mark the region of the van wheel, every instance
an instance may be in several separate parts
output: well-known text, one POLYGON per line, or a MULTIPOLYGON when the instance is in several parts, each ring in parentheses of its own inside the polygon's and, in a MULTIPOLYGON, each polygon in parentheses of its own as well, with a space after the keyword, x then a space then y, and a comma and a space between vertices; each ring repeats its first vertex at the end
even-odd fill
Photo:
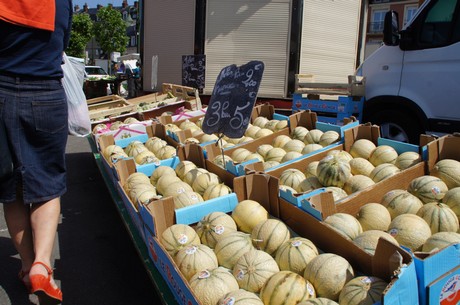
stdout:
POLYGON ((393 110, 380 110, 365 116, 364 122, 369 122, 380 126, 381 137, 397 141, 415 144, 418 144, 420 139, 420 134, 425 132, 417 120, 404 112, 393 110))

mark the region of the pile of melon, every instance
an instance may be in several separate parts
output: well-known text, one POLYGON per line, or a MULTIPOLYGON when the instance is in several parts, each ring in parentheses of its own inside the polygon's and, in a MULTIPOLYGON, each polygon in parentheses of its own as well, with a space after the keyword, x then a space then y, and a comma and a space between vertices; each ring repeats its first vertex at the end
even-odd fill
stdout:
POLYGON ((160 235, 160 242, 170 255, 197 298, 200 304, 206 305, 227 304, 265 305, 328 304, 372 304, 381 299, 383 292, 387 285, 386 281, 370 276, 355 276, 355 271, 346 259, 333 253, 320 253, 311 240, 293 235, 290 230, 282 221, 270 217, 266 209, 255 200, 244 200, 239 202, 231 214, 220 212, 213 212, 205 216, 195 225, 176 224, 168 228, 160 235))
POLYGON ((184 160, 179 162, 175 168, 161 165, 156 168, 150 177, 141 172, 132 173, 126 180, 123 187, 136 208, 140 202, 144 204, 150 201, 163 197, 172 197, 174 201, 175 207, 177 209, 196 204, 208 200, 224 196, 232 193, 232 189, 223 183, 217 175, 203 168, 198 167, 191 161, 184 160))
POLYGON ((314 161, 310 163, 303 169, 287 169, 279 175, 281 189, 288 190, 293 193, 304 193, 323 187, 333 192, 336 201, 341 199, 351 194, 367 188, 416 164, 421 161, 421 156, 415 152, 406 152, 399 154, 393 147, 386 145, 376 146, 372 141, 365 139, 359 139, 353 143, 349 152, 342 150, 330 150, 325 157, 319 161, 314 161))
MULTIPOLYGON (((122 121, 118 120, 110 123, 102 123, 96 124, 93 128, 92 133, 95 134, 103 133, 107 131, 111 131, 118 130, 121 126, 136 123, 140 122, 139 121, 139 120, 133 117, 128 117, 122 121)), ((105 118, 101 118, 97 119, 93 119, 91 120, 92 122, 96 121, 100 121, 104 119, 105 118)))
POLYGON ((380 202, 365 203, 360 209, 357 215, 352 215, 344 213, 336 213, 326 218, 323 222, 366 251, 373 255, 379 238, 382 237, 398 245, 404 246, 412 251, 430 252, 436 250, 440 250, 453 243, 460 243, 459 225, 460 215, 460 162, 455 160, 448 159, 437 162, 430 174, 412 179, 407 189, 395 189, 388 192, 384 195, 380 202))
POLYGON ((107 146, 102 152, 103 156, 112 163, 119 159, 128 158, 133 158, 136 164, 140 165, 154 163, 158 163, 162 160, 168 159, 176 156, 176 148, 170 145, 164 140, 158 137, 150 137, 145 143, 135 140, 129 143, 124 149, 118 145, 114 144, 107 146))

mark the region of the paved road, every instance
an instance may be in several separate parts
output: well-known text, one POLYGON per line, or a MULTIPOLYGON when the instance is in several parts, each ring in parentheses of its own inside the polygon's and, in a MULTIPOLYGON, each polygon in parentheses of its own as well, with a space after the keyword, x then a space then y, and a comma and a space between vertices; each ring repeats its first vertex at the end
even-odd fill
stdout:
MULTIPOLYGON (((86 139, 70 136, 68 142, 67 153, 68 179, 68 190, 62 199, 62 218, 58 230, 58 236, 54 251, 55 277, 62 289, 64 298, 63 305, 137 305, 160 304, 160 301, 143 265, 125 228, 100 174, 86 139)), ((20 262, 9 237, 3 215, 3 209, 0 207, 0 305, 22 305, 39 304, 33 295, 29 296, 17 278, 17 273, 20 268, 20 262)))

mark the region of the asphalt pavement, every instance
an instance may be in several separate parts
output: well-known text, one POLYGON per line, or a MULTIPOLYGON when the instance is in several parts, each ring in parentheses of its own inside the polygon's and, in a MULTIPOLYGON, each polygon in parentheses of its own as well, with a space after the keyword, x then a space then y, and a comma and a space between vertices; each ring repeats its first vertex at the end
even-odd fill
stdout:
MULTIPOLYGON (((63 305, 135 305, 162 304, 118 212, 96 164, 87 139, 69 136, 66 154, 68 176, 67 181, 68 191, 62 198, 61 220, 58 229, 58 233, 53 254, 56 281, 63 291, 63 305)), ((0 211, 0 305, 23 305, 38 304, 36 297, 28 294, 17 276, 20 266, 20 261, 9 237, 1 206, 0 211)))

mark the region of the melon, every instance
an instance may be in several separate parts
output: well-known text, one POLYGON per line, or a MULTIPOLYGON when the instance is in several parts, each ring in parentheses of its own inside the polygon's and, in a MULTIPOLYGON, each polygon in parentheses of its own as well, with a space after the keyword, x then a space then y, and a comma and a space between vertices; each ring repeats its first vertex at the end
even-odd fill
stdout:
POLYGON ((417 177, 411 181, 408 187, 408 191, 419 198, 422 202, 426 203, 436 201, 441 201, 448 190, 447 185, 439 178, 434 176, 428 175, 417 177))
POLYGON ((254 249, 250 235, 239 231, 231 232, 227 235, 221 238, 216 244, 214 250, 218 259, 219 265, 227 268, 232 269, 240 257, 252 249, 254 249))
POLYGON ((124 148, 125 153, 130 157, 134 157, 139 153, 143 151, 148 150, 144 145, 142 142, 136 140, 131 142, 124 148))
POLYGON ((258 116, 260 117, 256 117, 253 121, 252 124, 261 128, 263 128, 265 125, 269 120, 268 118, 262 116, 258 116))
POLYGON ((322 145, 315 143, 311 143, 313 144, 306 144, 304 148, 302 149, 301 153, 304 155, 309 154, 313 152, 317 151, 324 148, 322 147, 324 146, 320 146, 322 145))
POLYGON ((402 214, 416 214, 421 207, 423 206, 423 202, 419 198, 405 190, 400 189, 396 189, 386 193, 383 197, 380 203, 387 208, 389 212, 392 219, 402 214))
POLYGON ((93 131, 92 129, 93 134, 97 134, 102 132, 109 127, 105 124, 101 123, 94 125, 93 131))
POLYGON ((189 170, 190 171, 192 169, 197 168, 197 164, 196 166, 192 161, 185 160, 181 160, 177 165, 175 169, 176 174, 182 181, 189 170))
POLYGON ((198 176, 204 173, 208 173, 209 171, 203 168, 198 167, 190 170, 186 173, 183 179, 184 183, 185 182, 191 186, 198 176))
POLYGON ((264 305, 260 298, 254 293, 247 291, 243 289, 238 289, 240 290, 235 290, 230 292, 226 294, 218 301, 217 305, 264 305))
POLYGON ((292 151, 296 152, 301 153, 305 145, 303 142, 303 141, 297 139, 293 139, 289 141, 282 147, 286 152, 290 152, 292 151))
POLYGON ((261 138, 267 136, 274 133, 273 132, 273 131, 267 128, 262 128, 255 134, 255 138, 261 138))
POLYGON ((357 219, 353 216, 349 214, 345 213, 336 213, 329 216, 324 219, 323 223, 330 227, 349 240, 353 240, 357 236, 363 232, 361 225, 357 219))
POLYGON ((291 271, 303 276, 304 271, 308 263, 315 257, 319 254, 318 250, 314 244, 308 239, 301 237, 293 237, 288 240, 281 245, 278 249, 275 256, 275 260, 281 270, 286 270, 291 271))
POLYGON ((281 161, 286 153, 287 152, 283 149, 279 147, 275 147, 273 148, 267 152, 264 160, 267 161, 274 161, 281 162, 281 161))
POLYGON ((348 195, 342 188, 336 187, 334 187, 330 186, 332 187, 327 187, 326 186, 325 191, 329 191, 332 192, 333 197, 334 201, 338 201, 348 196, 348 195))
POLYGON ((168 197, 170 196, 174 197, 177 196, 182 193, 187 192, 192 192, 194 191, 191 186, 186 183, 182 181, 176 181, 166 186, 161 193, 164 197, 168 197))
POLYGON ((354 175, 361 175, 370 176, 371 172, 373 171, 375 167, 368 160, 361 157, 356 157, 349 161, 349 162, 351 169, 351 173, 354 175))
POLYGON ((287 143, 292 140, 288 135, 277 135, 272 141, 271 145, 275 148, 281 148, 287 143))
POLYGON ((306 179, 305 175, 299 170, 294 168, 290 168, 285 170, 281 173, 281 174, 279 178, 279 184, 289 186, 299 191, 299 184, 305 179, 306 179))
POLYGON ((360 223, 363 230, 364 231, 372 230, 376 230, 387 231, 392 219, 389 210, 383 205, 379 203, 368 203, 362 206, 361 206, 356 217, 360 223))
POLYGON ((113 144, 111 145, 109 145, 103 149, 102 154, 105 158, 106 159, 108 160, 111 155, 117 153, 122 153, 126 155, 127 157, 127 155, 121 146, 120 146, 113 144))
POLYGON ((398 156, 395 161, 395 165, 400 169, 403 170, 408 168, 422 161, 420 154, 416 152, 408 151, 404 152, 399 155, 398 156))
POLYGON ((313 161, 308 164, 304 173, 306 177, 310 177, 315 176, 316 178, 317 167, 319 163, 319 161, 313 161))
POLYGON ((225 169, 228 161, 232 162, 233 160, 230 156, 226 155, 219 155, 215 157, 212 162, 220 167, 225 169))
POLYGON ((273 148, 273 146, 269 144, 263 144, 259 146, 258 146, 256 150, 256 152, 260 155, 265 159, 266 158, 266 154, 273 148))
POLYGON ((251 233, 254 227, 260 222, 265 221, 268 217, 268 213, 266 209, 262 205, 256 201, 247 199, 239 202, 236 206, 231 215, 231 216, 235 221, 237 225, 239 230, 247 233, 251 233))
POLYGON ((209 142, 213 142, 218 140, 220 138, 217 135, 213 134, 208 134, 204 133, 201 138, 201 140, 200 138, 201 143, 209 142))
POLYGON ((254 249, 247 252, 238 259, 233 269, 233 274, 241 288, 251 292, 259 293, 263 285, 270 276, 280 271, 280 270, 274 258, 264 251, 254 249))
POLYGON ((165 125, 165 127, 166 131, 175 132, 182 130, 176 125, 172 123, 169 123, 165 125))
POLYGON ((174 169, 168 166, 162 165, 160 165, 153 171, 150 177, 150 181, 152 185, 156 185, 158 180, 161 176, 168 175, 176 176, 174 169))
POLYGON ((323 131, 322 131, 318 129, 312 129, 306 134, 303 140, 305 144, 319 144, 323 131))
POLYGON ((292 194, 297 194, 297 191, 291 187, 283 185, 279 185, 279 189, 280 191, 289 192, 292 194))
POLYGON ((189 129, 193 130, 200 129, 195 123, 187 119, 186 120, 179 124, 179 128, 183 130, 189 129))
POLYGON ((260 297, 264 304, 277 305, 294 305, 298 303, 315 297, 316 293, 312 284, 304 278, 296 273, 289 271, 279 271, 270 277, 261 288, 260 297))
POLYGON ((261 128, 257 126, 253 125, 252 126, 248 126, 247 130, 245 131, 244 135, 247 136, 254 138, 256 137, 256 134, 261 128))
POLYGON ((442 200, 442 202, 446 204, 452 209, 459 219, 460 219, 460 187, 456 187, 447 191, 445 195, 442 200))
POLYGON ((388 233, 396 239, 400 245, 404 246, 410 249, 414 252, 420 250, 423 245, 426 241, 431 235, 431 230, 429 226, 424 219, 416 215, 412 214, 402 214, 393 219, 389 226, 388 233))
POLYGON ((173 257, 181 249, 189 245, 194 245, 201 244, 200 239, 194 229, 190 226, 183 224, 174 224, 166 229, 160 236, 160 242, 168 253, 173 257))
POLYGON ((290 151, 285 154, 281 160, 281 163, 287 162, 299 158, 303 156, 302 153, 293 151, 290 151))
POLYGON ((400 169, 393 164, 389 163, 384 163, 376 166, 371 172, 369 176, 375 183, 379 182, 392 176, 400 172, 400 169))
POLYGON ((325 147, 336 142, 340 140, 340 135, 338 132, 331 130, 324 132, 321 136, 318 144, 323 145, 321 146, 325 147))
POLYGON ((195 180, 192 184, 192 187, 194 191, 202 195, 203 195, 205 191, 209 186, 219 184, 221 183, 220 177, 215 174, 210 172, 208 172, 197 176, 195 180))
POLYGON ((128 194, 132 202, 135 204, 135 205, 137 209, 137 203, 138 199, 142 199, 140 201, 143 202, 147 201, 152 198, 157 196, 157 194, 154 186, 149 183, 141 183, 133 185, 130 189, 128 194), (144 197, 145 198, 141 198, 141 196, 144 196, 144 197), (146 198, 145 196, 147 196, 150 198, 146 198))
POLYGON ((204 192, 203 194, 203 198, 204 200, 208 200, 228 195, 228 194, 232 193, 232 189, 223 183, 218 183, 220 184, 213 184, 207 187, 204 192))
POLYGON ((431 175, 438 177, 446 184, 449 189, 456 187, 460 187, 460 162, 456 160, 450 159, 445 159, 438 161, 430 172, 431 175))
POLYGON ((265 170, 267 170, 273 167, 280 165, 280 162, 276 161, 267 161, 263 162, 264 171, 265 170))
POLYGON ((218 212, 212 212, 203 217, 197 224, 195 229, 202 243, 210 247, 210 248, 214 248, 217 242, 229 234, 237 231, 237 227, 232 217, 225 213, 217 211, 218 212))
POLYGON ((309 131, 306 127, 301 126, 297 126, 292 130, 290 135, 292 139, 297 139, 303 141, 306 135, 309 131))
POLYGON ((457 232, 459 229, 459 221, 457 217, 453 211, 445 204, 437 202, 432 202, 426 204, 420 208, 416 215, 417 215, 424 219, 430 227, 432 235, 439 232, 457 232))
POLYGON ((126 180, 123 185, 124 190, 128 193, 132 187, 138 184, 150 184, 150 180, 148 176, 141 172, 133 172, 135 173, 131 173, 126 180))
POLYGON ((158 153, 156 154, 157 156, 160 160, 164 160, 175 157, 176 155, 176 148, 172 147, 174 146, 167 145, 159 149, 158 153))
POLYGON ((218 266, 218 268, 197 272, 189 281, 190 287, 197 299, 200 305, 216 305, 220 299, 228 293, 239 289, 238 284, 232 274, 224 268, 218 266))
POLYGON ((297 304, 298 305, 339 305, 338 303, 327 298, 313 298, 306 301, 303 301, 297 304))
POLYGON ((247 155, 245 159, 243 160, 246 161, 255 160, 253 159, 260 161, 264 161, 264 158, 260 155, 257 153, 249 153, 251 154, 247 155))
POLYGON ((460 234, 455 232, 438 232, 429 237, 424 244, 422 248, 423 253, 424 252, 430 252, 434 250, 440 250, 454 243, 460 243, 460 234))
POLYGON ((304 278, 313 284, 318 297, 324 297, 336 301, 338 300, 340 292, 347 282, 354 278, 354 270, 348 261, 344 258, 338 255, 331 253, 323 253, 312 259, 306 267, 304 273, 304 278))
POLYGON ((351 154, 344 150, 335 149, 327 152, 327 156, 331 155, 342 159, 347 162, 351 161, 353 158, 353 156, 351 154))
POLYGON ((173 197, 175 208, 176 209, 178 209, 196 204, 204 201, 203 197, 199 194, 195 192, 191 191, 185 191, 173 197))
POLYGON ((245 148, 237 148, 231 153, 231 157, 235 162, 239 162, 239 163, 243 162, 248 155, 252 152, 245 148))
POLYGON ((160 149, 166 146, 167 146, 167 142, 161 139, 156 137, 151 137, 153 138, 149 138, 144 145, 146 146, 148 150, 153 152, 153 153, 157 155, 159 153, 160 149))
POLYGON ((352 242, 362 249, 372 255, 374 255, 376 250, 379 239, 383 238, 389 241, 398 246, 400 245, 395 238, 388 233, 383 231, 377 230, 369 230, 363 232, 356 237, 352 242))
POLYGON ((343 187, 346 181, 350 177, 351 173, 351 169, 349 163, 343 160, 342 158, 330 155, 320 160, 317 169, 317 176, 320 183, 324 186, 332 186, 343 187))
POLYGON ((359 157, 368 160, 372 152, 376 147, 376 145, 371 141, 367 139, 357 139, 352 145, 349 152, 354 158, 358 158, 359 157))
POLYGON ((123 152, 114 152, 116 153, 112 153, 109 157, 109 163, 114 164, 119 160, 121 159, 125 159, 129 158, 127 154, 123 152))
POLYGON ((365 189, 375 184, 375 183, 372 179, 367 176, 361 175, 354 175, 356 176, 351 176, 345 183, 343 187, 343 188, 347 194, 351 194, 365 189))
POLYGON ((148 150, 145 150, 136 155, 134 158, 135 163, 141 165, 153 163, 159 163, 160 160, 154 155, 154 153, 148 150))
POLYGON ((179 250, 174 257, 174 261, 176 265, 180 271, 187 281, 191 279, 194 274, 205 269, 213 269, 218 267, 218 263, 217 258, 215 254, 212 249, 205 245, 201 244, 197 245, 190 245, 179 250))
POLYGON ((382 303, 383 293, 388 285, 388 283, 381 279, 377 277, 371 276, 358 276, 347 283, 343 288, 339 296, 339 304, 348 305, 354 305, 359 304, 366 305, 370 305, 378 303, 382 303))
POLYGON ((276 127, 278 123, 279 125, 280 120, 272 119, 268 121, 264 126, 264 128, 271 129, 269 130, 276 131, 276 127))
POLYGON ((281 245, 285 242, 290 239, 290 232, 287 226, 281 221, 277 219, 268 219, 257 224, 253 229, 251 233, 251 237, 253 244, 256 249, 262 250, 266 252, 271 255, 275 255, 275 253, 281 245))
POLYGON ((310 176, 312 177, 308 177, 301 181, 299 185, 298 184, 297 192, 309 192, 319 188, 323 187, 319 180, 316 176, 310 176))
POLYGON ((369 161, 375 166, 377 166, 381 164, 386 163, 394 164, 398 155, 398 154, 394 148, 388 145, 380 145, 375 148, 371 153, 369 157, 369 161))

